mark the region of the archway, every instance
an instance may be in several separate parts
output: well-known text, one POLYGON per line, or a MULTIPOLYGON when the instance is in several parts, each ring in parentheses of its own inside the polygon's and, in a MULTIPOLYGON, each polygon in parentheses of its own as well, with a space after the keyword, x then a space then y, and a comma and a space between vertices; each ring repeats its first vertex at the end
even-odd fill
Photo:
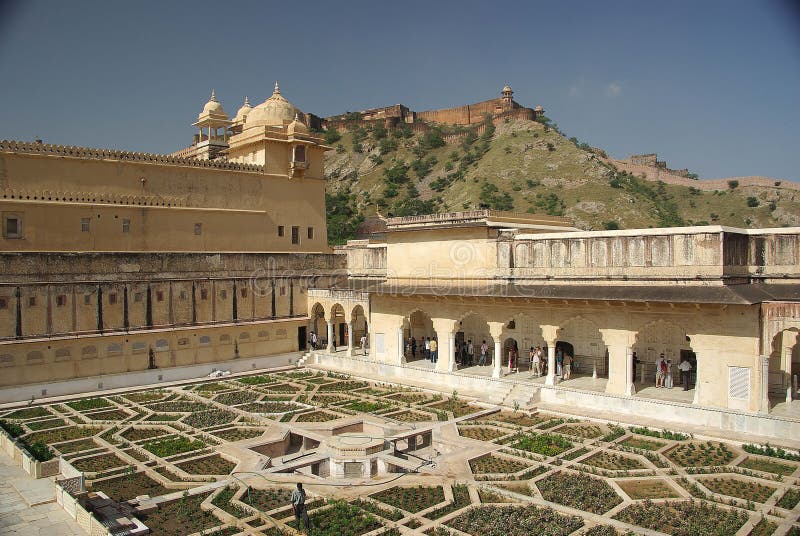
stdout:
POLYGON ((369 338, 368 331, 368 322, 362 306, 357 304, 351 311, 351 320, 353 335, 353 339, 352 343, 354 348, 366 351, 366 342, 369 338))
POLYGON ((316 348, 314 349, 324 348, 323 342, 327 339, 327 322, 325 318, 325 314, 324 307, 319 303, 315 303, 311 309, 308 330, 309 328, 309 338, 311 338, 313 332, 316 337, 316 348))
POLYGON ((685 360, 690 362, 691 369, 688 373, 690 391, 696 385, 697 357, 690 345, 690 340, 683 328, 673 323, 662 320, 658 320, 647 324, 638 331, 637 336, 632 348, 636 355, 637 361, 634 382, 637 386, 637 391, 654 385, 656 373, 656 361, 662 353, 667 361, 673 380, 674 387, 682 386, 683 373, 678 369, 678 365, 685 360))
POLYGON ((431 317, 421 310, 415 310, 409 316, 404 323, 404 335, 405 353, 407 361, 426 359, 430 359, 430 355, 425 351, 425 340, 436 338, 436 333, 433 328, 431 317))
POLYGON ((502 360, 501 365, 505 366, 509 366, 510 369, 517 369, 518 371, 519 363, 520 349, 518 341, 512 337, 507 337, 503 342, 502 347, 503 349, 501 358, 502 360), (512 364, 511 360, 511 352, 515 351, 516 358, 512 364))
POLYGON ((608 359, 607 348, 597 325, 592 321, 579 315, 567 321, 559 332, 559 339, 556 345, 556 351, 562 349, 562 355, 565 350, 569 349, 573 358, 572 371, 572 376, 583 375, 591 375, 599 377, 608 377, 608 359))
MULTIPOLYGON (((547 362, 547 344, 542 335, 542 330, 539 321, 523 313, 516 315, 505 324, 504 334, 508 337, 515 339, 518 344, 518 356, 520 370, 529 370, 533 367, 530 358, 530 350, 539 347, 542 349, 544 361, 547 362)), ((507 361, 507 349, 504 349, 504 357, 507 361)))
POLYGON ((494 341, 490 334, 488 323, 483 317, 475 313, 468 313, 459 320, 455 337, 457 351, 456 356, 461 368, 464 368, 477 365, 480 359, 482 345, 485 340, 487 347, 487 359, 486 364, 491 364, 492 360, 492 354, 494 350, 494 341), (472 354, 469 353, 469 346, 471 342, 472 348, 472 354))
POLYGON ((794 400, 797 394, 798 378, 800 374, 800 334, 798 328, 790 328, 777 333, 773 338, 769 360, 768 393, 771 404, 794 400))
POLYGON ((347 328, 344 309, 341 304, 336 303, 331 309, 330 317, 329 321, 333 323, 333 343, 335 347, 347 347, 347 328))

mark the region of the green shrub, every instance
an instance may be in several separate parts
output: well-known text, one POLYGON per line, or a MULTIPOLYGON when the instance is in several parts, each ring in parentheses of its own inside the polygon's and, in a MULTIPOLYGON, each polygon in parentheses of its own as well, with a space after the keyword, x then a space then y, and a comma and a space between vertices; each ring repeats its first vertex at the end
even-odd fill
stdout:
POLYGON ((760 204, 759 200, 755 197, 750 195, 747 199, 747 206, 751 208, 754 208, 759 206, 760 204))

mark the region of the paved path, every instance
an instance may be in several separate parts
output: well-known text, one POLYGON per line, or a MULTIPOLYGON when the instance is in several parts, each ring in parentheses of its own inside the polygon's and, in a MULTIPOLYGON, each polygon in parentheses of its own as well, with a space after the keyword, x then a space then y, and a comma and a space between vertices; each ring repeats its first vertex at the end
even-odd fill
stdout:
POLYGON ((54 500, 53 480, 49 479, 33 479, 18 466, 4 453, 0 451, 0 534, 19 536, 62 536, 85 535, 78 525, 54 500))

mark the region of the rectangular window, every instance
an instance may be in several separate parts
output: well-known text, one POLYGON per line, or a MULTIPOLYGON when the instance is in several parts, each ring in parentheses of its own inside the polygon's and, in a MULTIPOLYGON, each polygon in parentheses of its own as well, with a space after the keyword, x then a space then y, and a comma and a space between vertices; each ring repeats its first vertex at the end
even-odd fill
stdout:
POLYGON ((91 295, 89 294, 85 294, 84 297, 84 305, 91 305, 91 295))
POLYGON ((284 237, 285 235, 285 230, 284 226, 280 225, 279 227, 278 225, 278 237, 284 237))
POLYGON ((308 227, 307 230, 307 238, 309 239, 313 239, 314 237, 314 228, 312 227, 308 227))
POLYGON ((81 231, 84 232, 89 232, 90 230, 90 218, 81 218, 81 231))
POLYGON ((3 219, 3 238, 15 239, 22 238, 22 221, 19 215, 6 215, 3 219))
POLYGON ((293 225, 292 229, 292 233, 291 237, 292 241, 292 244, 299 244, 299 227, 293 225))
POLYGON ((143 298, 143 294, 142 292, 138 292, 134 294, 134 302, 137 303, 142 302, 143 298))
POLYGON ((280 296, 285 296, 286 294, 286 288, 285 286, 281 286, 280 289, 280 296))
POLYGON ((200 294, 201 300, 207 300, 208 296, 208 292, 207 289, 201 289, 200 294))
POLYGON ((0 298, 0 309, 6 309, 8 308, 8 304, 9 302, 8 297, 3 296, 1 297, 0 298))
POLYGON ((129 233, 130 231, 130 220, 128 219, 123 219, 122 224, 122 232, 125 233, 129 233))
POLYGON ((37 303, 36 297, 35 296, 31 296, 28 301, 29 307, 35 307, 37 303))
POLYGON ((200 223, 195 223, 194 226, 194 234, 197 235, 201 235, 202 231, 202 224, 200 223))
POLYGON ((113 304, 112 305, 117 303, 117 294, 115 293, 110 293, 108 296, 108 297, 109 304, 113 304))
POLYGON ((227 291, 224 289, 220 291, 220 299, 224 300, 227 299, 227 291))
POLYGON ((306 160, 306 150, 305 146, 301 145, 295 145, 294 148, 294 162, 300 162, 304 163, 306 160))
POLYGON ((185 301, 186 297, 186 292, 182 290, 181 290, 179 294, 179 298, 181 301, 185 301))
POLYGON ((157 300, 158 302, 162 302, 164 299, 164 291, 162 290, 157 290, 156 293, 157 300))
POLYGON ((56 296, 56 305, 57 307, 61 307, 65 306, 67 302, 66 297, 66 295, 62 294, 56 296))
POLYGON ((242 298, 247 298, 248 294, 248 289, 246 288, 241 288, 240 292, 242 298))

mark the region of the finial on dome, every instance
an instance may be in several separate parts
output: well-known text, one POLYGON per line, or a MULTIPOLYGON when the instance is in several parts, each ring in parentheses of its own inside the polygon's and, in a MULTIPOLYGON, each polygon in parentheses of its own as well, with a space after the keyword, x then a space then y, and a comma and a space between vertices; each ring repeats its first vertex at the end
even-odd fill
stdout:
POLYGON ((251 106, 249 102, 249 100, 248 96, 246 96, 244 102, 244 106, 251 106))
POLYGON ((277 81, 275 83, 274 90, 274 94, 280 94, 279 85, 277 81))
POLYGON ((217 101, 215 94, 215 91, 216 90, 212 89, 210 100, 210 101, 214 102, 218 102, 217 101))
POLYGON ((295 113, 294 121, 295 119, 295 121, 299 121, 299 117, 298 113, 295 113))

